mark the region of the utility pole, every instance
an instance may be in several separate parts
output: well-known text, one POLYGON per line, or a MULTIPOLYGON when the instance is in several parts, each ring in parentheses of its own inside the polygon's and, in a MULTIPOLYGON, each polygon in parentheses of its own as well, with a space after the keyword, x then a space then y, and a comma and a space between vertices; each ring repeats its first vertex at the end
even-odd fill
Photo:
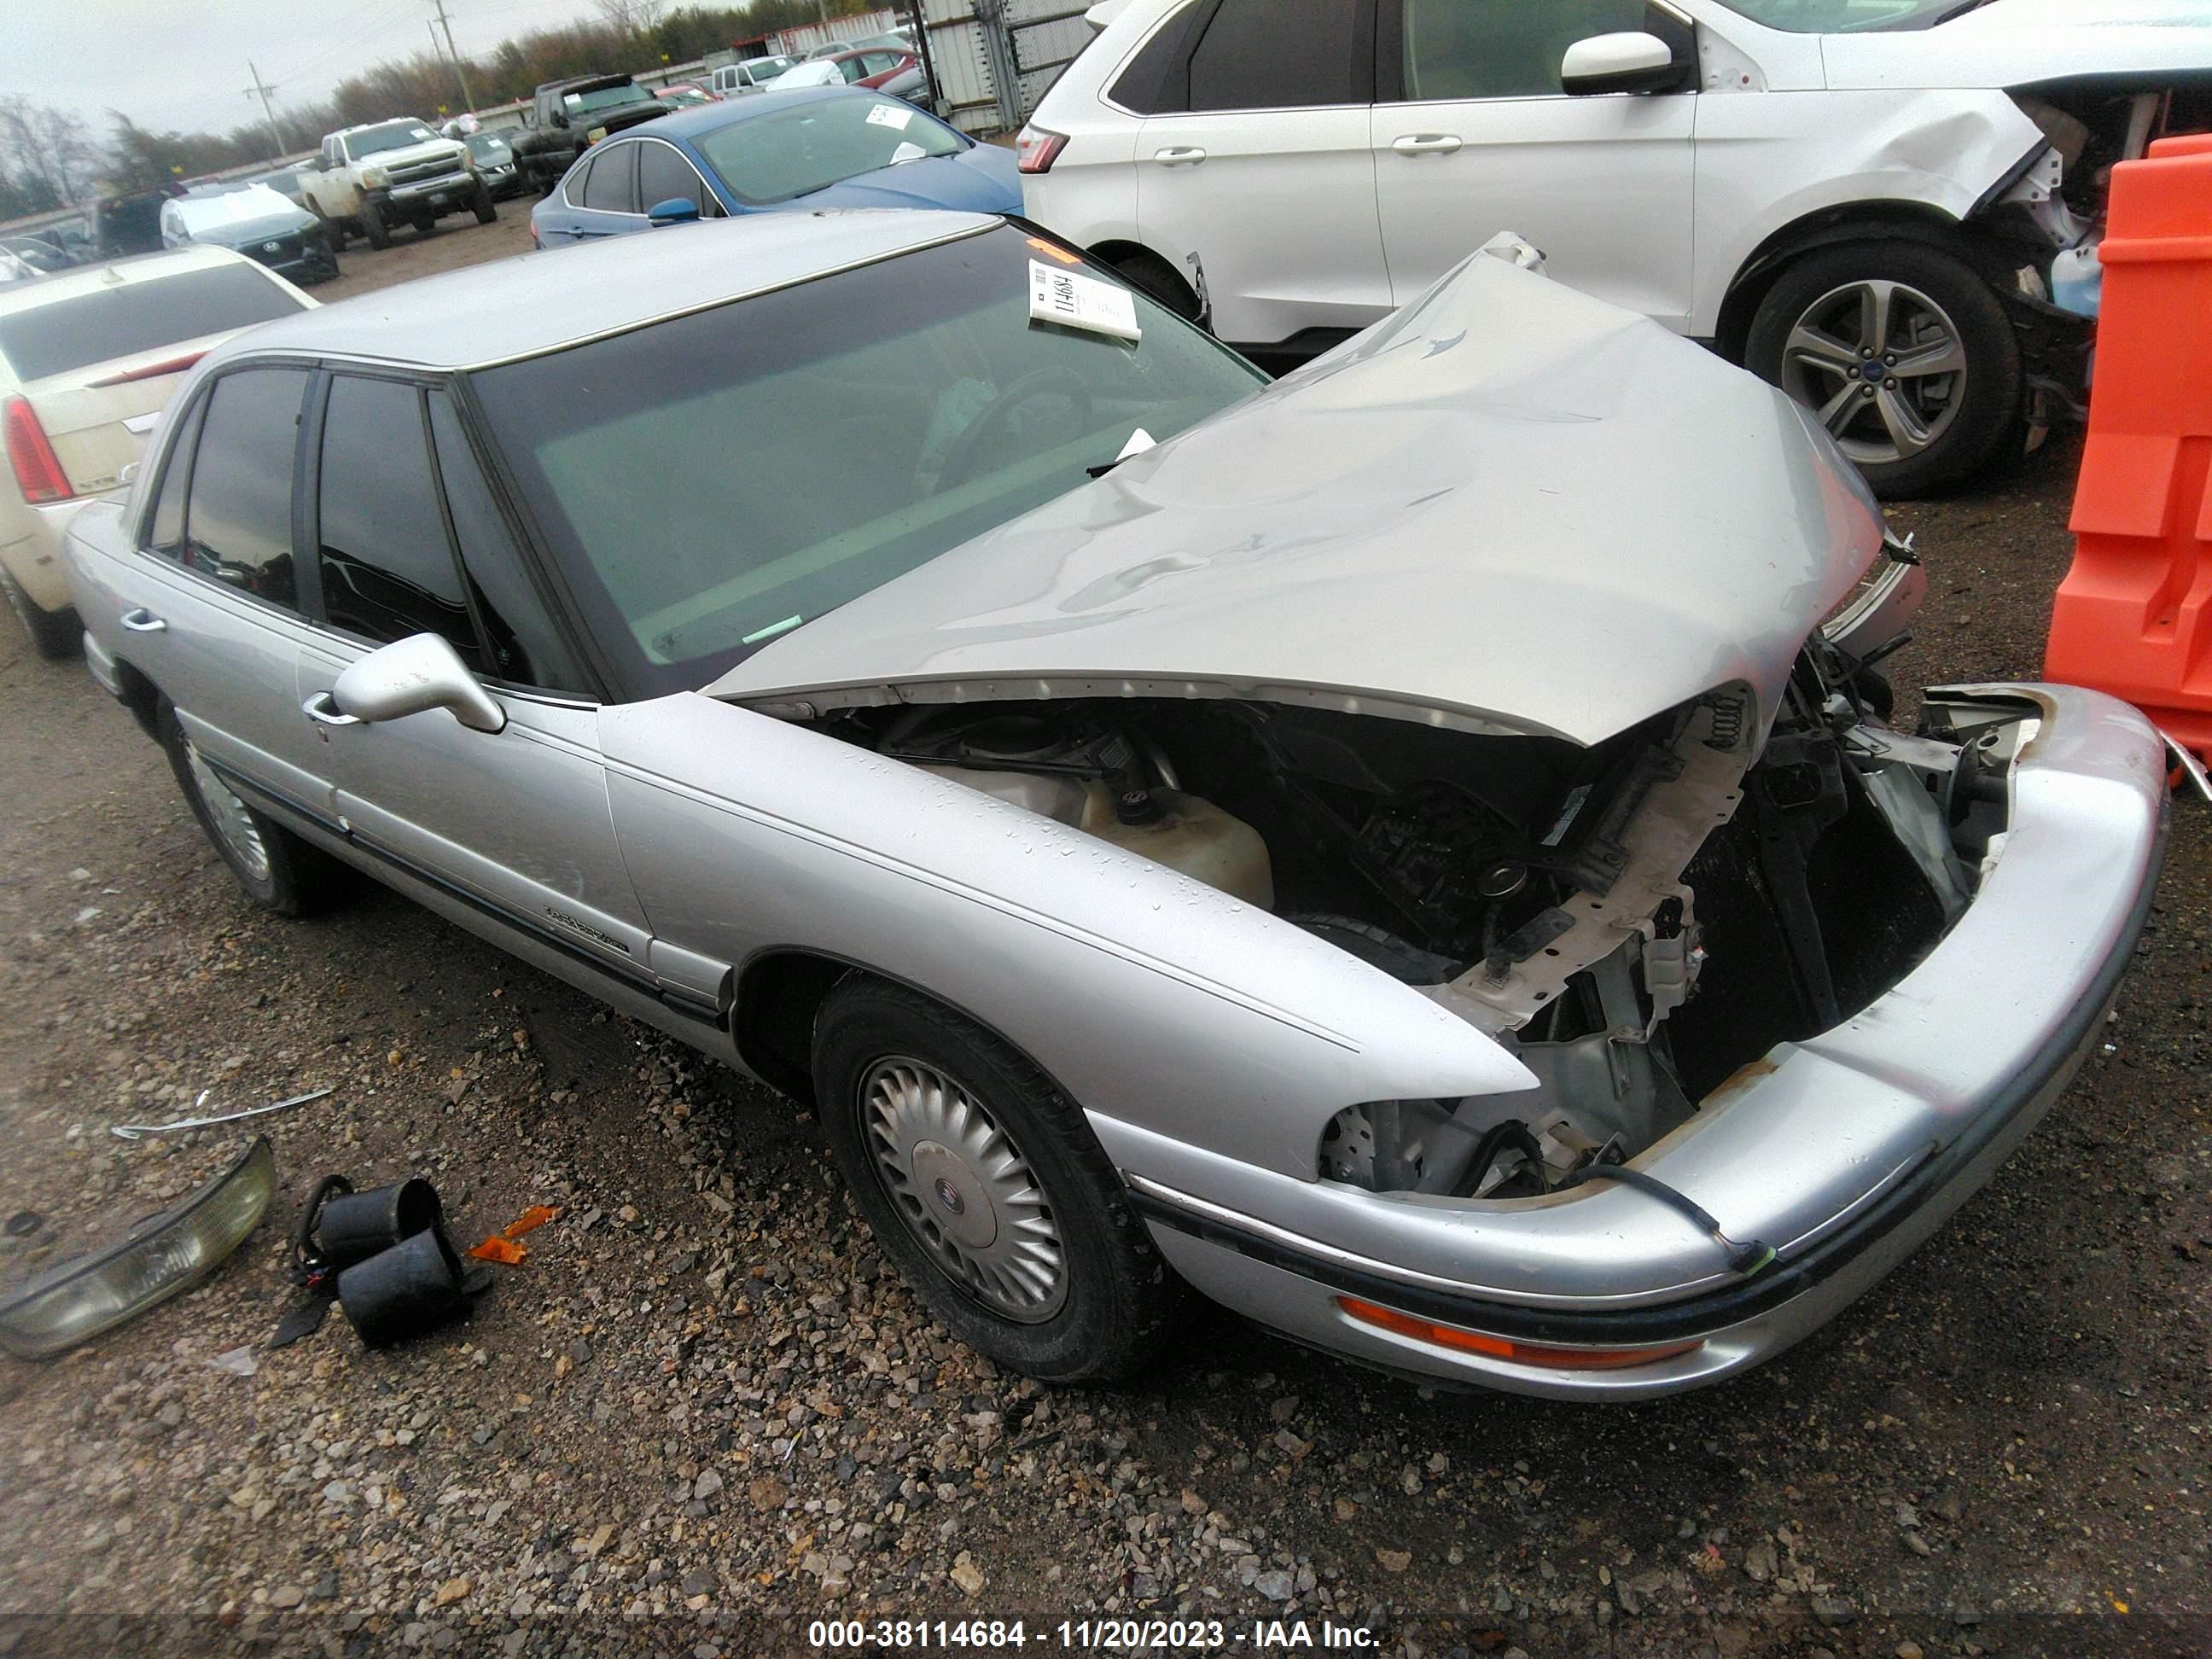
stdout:
POLYGON ((250 100, 258 97, 262 104, 276 147, 271 158, 282 157, 287 148, 283 131, 275 115, 271 98, 274 88, 264 83, 252 61, 249 59, 249 70, 252 76, 253 86, 245 90, 244 95, 250 100))
POLYGON ((473 109, 475 101, 468 85, 457 48, 454 45, 450 21, 445 8, 445 0, 434 0, 439 23, 444 29, 447 51, 452 58, 460 88, 465 112, 473 109))

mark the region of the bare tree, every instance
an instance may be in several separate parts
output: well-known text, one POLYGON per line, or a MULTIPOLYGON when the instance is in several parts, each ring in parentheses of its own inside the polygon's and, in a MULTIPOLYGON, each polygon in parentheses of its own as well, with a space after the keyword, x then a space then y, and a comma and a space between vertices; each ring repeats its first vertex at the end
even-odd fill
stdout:
POLYGON ((0 94, 0 156, 15 174, 41 179, 59 202, 72 205, 79 200, 97 172, 100 159, 100 149, 80 118, 16 94, 0 94))
POLYGON ((635 37, 649 33, 658 27, 668 14, 670 0, 592 0, 594 8, 610 27, 626 35, 635 37))

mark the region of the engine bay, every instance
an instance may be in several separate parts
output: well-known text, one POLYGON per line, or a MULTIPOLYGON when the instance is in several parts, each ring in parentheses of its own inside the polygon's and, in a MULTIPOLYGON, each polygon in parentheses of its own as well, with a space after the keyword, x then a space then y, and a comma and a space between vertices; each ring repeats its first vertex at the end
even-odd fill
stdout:
POLYGON ((1905 735, 1886 726, 1890 696, 1879 678, 1817 635, 1801 656, 1781 710, 1763 733, 1748 690, 1725 687, 1590 748, 1543 737, 1484 735, 1325 708, 1231 700, 1076 699, 863 708, 824 717, 826 732, 1092 835, 1261 908, 1430 996, 1492 1036, 1539 1078, 1536 1091, 1462 1100, 1361 1102, 1338 1113, 1313 1150, 1319 1176, 1371 1189, 1491 1200, 1542 1196, 1598 1163, 1625 1163, 1690 1119, 1702 1101, 1776 1045, 1832 1027, 1894 985, 1963 911, 2003 826, 2007 721, 1976 732, 1905 735))

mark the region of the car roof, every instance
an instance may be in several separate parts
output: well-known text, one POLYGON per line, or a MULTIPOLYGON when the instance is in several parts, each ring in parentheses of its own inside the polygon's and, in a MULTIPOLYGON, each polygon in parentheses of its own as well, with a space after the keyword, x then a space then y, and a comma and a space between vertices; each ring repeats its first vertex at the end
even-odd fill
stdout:
POLYGON ((157 280, 197 268, 218 264, 254 264, 252 261, 225 248, 196 245, 173 250, 100 261, 42 276, 34 282, 0 285, 0 313, 12 313, 82 295, 112 283, 157 280))
POLYGON ((460 369, 526 357, 982 231, 1004 222, 995 216, 924 210, 869 210, 750 215, 618 237, 435 275, 264 324, 209 360, 279 352, 353 357, 434 369, 460 369))
MULTIPOLYGON (((880 100, 886 95, 872 89, 842 84, 784 89, 767 88, 757 95, 691 108, 663 117, 650 124, 650 136, 688 140, 738 123, 806 103, 842 97, 862 97, 880 100)), ((637 136, 647 136, 641 126, 637 136)))

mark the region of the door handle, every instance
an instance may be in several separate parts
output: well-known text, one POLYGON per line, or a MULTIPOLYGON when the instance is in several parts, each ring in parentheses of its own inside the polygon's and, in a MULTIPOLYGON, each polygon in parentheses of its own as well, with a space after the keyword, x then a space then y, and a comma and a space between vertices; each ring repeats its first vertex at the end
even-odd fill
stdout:
POLYGON ((1403 155, 1445 155, 1455 152, 1462 147, 1462 140, 1455 135, 1442 134, 1423 134, 1401 137, 1395 141, 1392 147, 1396 153, 1403 155))
POLYGON ((359 718, 346 714, 337 708, 331 692, 325 690, 318 692, 306 700, 301 705, 302 710, 309 719, 324 726, 337 727, 352 726, 368 723, 359 718))
POLYGON ((122 627, 130 631, 150 634, 166 631, 167 624, 164 619, 155 617, 147 609, 142 606, 124 613, 118 619, 122 627))
POLYGON ((1155 161, 1164 166, 1194 165, 1203 161, 1207 156, 1206 149, 1199 147, 1170 147, 1156 151, 1155 161))

